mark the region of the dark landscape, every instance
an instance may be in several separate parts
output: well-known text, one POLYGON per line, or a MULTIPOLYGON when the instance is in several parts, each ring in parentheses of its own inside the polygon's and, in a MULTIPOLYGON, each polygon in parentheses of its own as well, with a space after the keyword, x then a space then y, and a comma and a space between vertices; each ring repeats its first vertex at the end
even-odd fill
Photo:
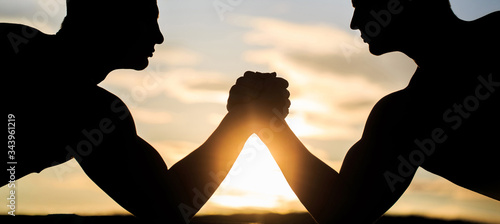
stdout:
MULTIPOLYGON (((192 220, 191 224, 313 224, 315 223, 311 217, 306 213, 280 214, 268 213, 270 214, 245 214, 197 216, 192 220)), ((131 216, 82 216, 66 214, 56 214, 58 215, 36 216, 17 216, 13 217, 9 216, 0 216, 1 223, 16 223, 57 224, 107 224, 111 223, 116 224, 142 224, 143 222, 131 216)), ((383 216, 376 224, 471 224, 477 222, 470 222, 459 220, 449 220, 433 219, 415 216, 383 216)))

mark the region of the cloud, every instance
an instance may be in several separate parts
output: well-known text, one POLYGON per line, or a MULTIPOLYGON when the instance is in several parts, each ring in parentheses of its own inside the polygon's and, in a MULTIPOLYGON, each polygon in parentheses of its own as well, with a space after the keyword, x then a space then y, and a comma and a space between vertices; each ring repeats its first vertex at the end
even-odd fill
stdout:
POLYGON ((162 157, 168 166, 170 167, 174 164, 182 159, 197 148, 200 146, 196 144, 191 142, 183 141, 166 140, 162 141, 154 141, 150 143, 159 153, 162 157))
POLYGON ((278 71, 279 75, 286 78, 290 83, 289 91, 291 92, 291 98, 292 104, 290 109, 291 113, 288 119, 292 127, 299 135, 321 139, 350 139, 360 137, 360 128, 364 123, 372 106, 384 95, 388 93, 384 88, 360 76, 351 76, 339 75, 336 73, 318 72, 306 66, 292 62, 278 53, 251 52, 251 57, 256 57, 267 61, 272 70, 278 71), (312 130, 309 133, 303 132, 306 129, 312 130), (296 126, 294 124, 300 123, 302 125, 296 126))
POLYGON ((391 77, 396 77, 399 73, 411 75, 414 68, 409 60, 399 55, 393 56, 389 59, 376 60, 374 56, 369 54, 366 46, 359 44, 355 36, 338 28, 322 24, 297 24, 270 18, 261 18, 245 17, 246 21, 243 25, 251 28, 244 38, 246 43, 256 47, 244 53, 245 58, 248 62, 265 65, 289 81, 292 105, 290 109, 291 113, 288 119, 292 128, 299 136, 323 140, 334 139, 352 140, 359 137, 367 117, 374 104, 385 95, 404 86, 400 83, 394 84, 391 77), (399 64, 405 60, 404 66, 399 64))
MULTIPOLYGON (((240 212, 248 212, 249 209, 255 211, 280 212, 301 211, 305 211, 295 195, 287 183, 284 177, 269 151, 255 134, 249 138, 238 158, 233 165, 232 168, 220 186, 204 207, 200 212, 203 214, 215 213, 226 210, 230 210, 240 212)), ((183 158, 199 146, 191 142, 166 140, 162 141, 151 142, 170 167, 175 163, 183 158)))
MULTIPOLYGON (((17 203, 16 215, 64 214, 65 213, 84 215, 121 214, 128 214, 128 212, 115 202, 94 183, 84 172, 75 160, 71 160, 58 166, 45 169, 41 173, 28 175, 16 181, 16 205, 17 203)), ((0 188, 0 194, 7 195, 9 188, 6 186, 0 188)), ((3 206, 0 211, 7 215, 7 207, 3 206)))
POLYGON ((176 47, 169 45, 161 45, 156 47, 157 49, 151 61, 152 64, 164 64, 170 67, 175 66, 191 66, 199 64, 201 62, 202 58, 201 54, 196 51, 191 50, 186 48, 176 47))
POLYGON ((164 124, 168 123, 172 121, 172 116, 169 112, 163 111, 148 109, 140 107, 134 107, 136 108, 131 108, 131 112, 136 122, 141 122, 151 124, 164 124))
POLYGON ((54 33, 58 31, 63 19, 66 14, 66 5, 65 1, 26 1, 6 0, 0 1, 0 21, 10 23, 19 23, 34 27, 45 33, 54 33))
POLYGON ((210 124, 214 126, 218 126, 221 122, 225 116, 225 114, 215 113, 212 113, 208 114, 208 115, 207 119, 210 124))
POLYGON ((275 49, 283 50, 287 52, 302 52, 302 53, 319 55, 338 54, 342 53, 337 43, 347 42, 351 42, 354 38, 342 30, 333 28, 330 26, 322 24, 310 25, 303 25, 275 19, 267 18, 260 18, 246 17, 247 22, 242 24, 253 29, 253 31, 248 33, 244 38, 245 42, 254 45, 273 47, 275 49))
POLYGON ((495 200, 458 186, 447 180, 438 176, 435 176, 419 168, 416 176, 405 193, 391 209, 388 213, 402 215, 421 215, 451 219, 466 219, 488 223, 497 223, 500 218, 500 204, 495 200))
POLYGON ((225 76, 217 72, 204 71, 188 68, 183 68, 174 70, 168 71, 168 75, 165 75, 163 86, 166 94, 171 97, 173 97, 184 103, 213 103, 226 104, 230 88, 234 82, 234 80, 230 80, 225 76))
POLYGON ((150 98, 164 94, 183 103, 216 103, 225 105, 228 97, 230 88, 235 82, 234 78, 229 78, 221 73, 201 70, 193 68, 185 68, 165 69, 159 65, 154 65, 142 72, 124 70, 120 70, 115 72, 106 79, 101 85, 112 91, 118 90, 120 97, 129 102, 129 106, 133 106, 150 98))

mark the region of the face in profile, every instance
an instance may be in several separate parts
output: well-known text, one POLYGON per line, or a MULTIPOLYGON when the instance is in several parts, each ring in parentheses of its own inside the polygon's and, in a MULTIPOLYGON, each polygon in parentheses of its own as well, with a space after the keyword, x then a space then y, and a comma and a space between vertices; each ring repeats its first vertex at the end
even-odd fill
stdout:
POLYGON ((126 15, 115 21, 117 22, 116 26, 112 27, 110 34, 113 38, 109 41, 113 46, 117 60, 117 67, 139 70, 145 69, 149 63, 148 58, 153 56, 156 44, 161 44, 164 40, 163 36, 160 30, 158 22, 159 13, 156 1, 146 0, 137 0, 141 2, 141 7, 138 7, 132 10, 131 14, 126 15))
POLYGON ((411 31, 413 24, 410 14, 410 10, 407 3, 403 0, 353 0, 352 2, 355 9, 353 15, 350 27, 355 30, 360 30, 362 39, 369 44, 370 52, 375 55, 380 55, 388 52, 402 50, 404 46, 412 37, 411 31))
POLYGON ((84 0, 79 1, 73 0, 73 4, 68 9, 68 16, 71 8, 73 11, 73 18, 77 18, 75 23, 68 22, 68 26, 72 26, 78 40, 82 41, 84 44, 83 52, 87 52, 89 62, 96 62, 110 69, 129 69, 142 70, 146 68, 149 63, 148 58, 153 56, 156 44, 161 44, 164 40, 158 24, 159 11, 156 0, 103 0, 99 6, 89 3, 84 0), (93 13, 92 17, 88 16, 93 13))

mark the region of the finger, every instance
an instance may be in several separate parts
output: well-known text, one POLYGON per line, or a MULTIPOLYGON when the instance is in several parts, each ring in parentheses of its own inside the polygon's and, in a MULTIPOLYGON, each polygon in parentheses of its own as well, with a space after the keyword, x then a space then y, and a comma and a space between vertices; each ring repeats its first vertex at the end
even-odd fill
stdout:
POLYGON ((286 118, 288 116, 289 112, 289 107, 283 107, 280 113, 279 114, 275 114, 283 118, 286 118))
POLYGON ((276 84, 278 87, 279 88, 285 88, 285 89, 289 87, 289 82, 283 78, 279 77, 277 78, 275 78, 276 84))
POLYGON ((239 105, 251 102, 253 100, 249 97, 244 95, 236 95, 232 94, 228 99, 226 107, 228 111, 231 111, 231 109, 238 105, 239 105))
POLYGON ((281 101, 281 103, 274 106, 274 107, 272 110, 275 115, 279 117, 286 118, 289 113, 289 110, 291 103, 288 99, 286 100, 281 101))
POLYGON ((243 77, 237 78, 236 85, 239 85, 252 88, 256 85, 257 82, 261 82, 260 80, 253 78, 243 77))
POLYGON ((256 93, 257 94, 262 90, 264 86, 264 82, 263 79, 257 78, 239 77, 236 83, 236 85, 246 86, 244 87, 252 88, 256 93))
POLYGON ((247 103, 253 100, 249 97, 244 95, 232 95, 232 96, 228 98, 228 104, 234 105, 237 104, 242 104, 247 103))
POLYGON ((271 79, 266 79, 264 80, 264 84, 265 88, 281 89, 285 89, 288 88, 289 84, 288 81, 282 78, 273 78, 271 79))
POLYGON ((256 72, 256 76, 259 76, 257 77, 265 79, 270 78, 276 78, 277 76, 276 72, 268 73, 266 73, 256 72))
POLYGON ((289 113, 289 109, 291 105, 291 101, 287 99, 284 103, 282 109, 281 107, 282 111, 281 109, 282 113, 280 115, 284 118, 286 118, 289 113))
POLYGON ((246 73, 245 71, 244 77, 251 78, 258 78, 263 79, 270 78, 274 78, 278 75, 275 72, 271 73, 267 73, 255 72, 247 71, 246 73))
POLYGON ((265 83, 266 86, 272 86, 274 88, 279 88, 284 89, 288 88, 289 84, 288 81, 282 78, 272 78, 274 79, 270 79, 266 82, 265 83))
POLYGON ((254 99, 257 98, 260 92, 252 88, 240 85, 234 85, 230 90, 230 97, 233 96, 237 96, 239 95, 249 97, 250 99, 254 99))
POLYGON ((289 91, 285 89, 283 92, 283 97, 287 99, 289 98, 291 94, 290 93, 289 91))
POLYGON ((254 76, 256 73, 252 71, 247 71, 244 73, 244 77, 254 76))

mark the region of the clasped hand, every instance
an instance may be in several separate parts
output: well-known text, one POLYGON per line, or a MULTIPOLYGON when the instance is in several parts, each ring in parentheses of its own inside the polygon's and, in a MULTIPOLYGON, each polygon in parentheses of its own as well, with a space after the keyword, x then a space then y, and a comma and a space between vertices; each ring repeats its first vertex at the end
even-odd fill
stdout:
POLYGON ((289 108, 291 104, 289 98, 290 94, 287 89, 288 83, 285 79, 276 77, 276 73, 267 73, 251 72, 249 71, 245 73, 243 77, 238 78, 235 85, 231 88, 227 106, 229 113, 236 113, 249 120, 249 124, 254 128, 263 128, 272 121, 277 119, 282 120, 289 114, 289 108))

